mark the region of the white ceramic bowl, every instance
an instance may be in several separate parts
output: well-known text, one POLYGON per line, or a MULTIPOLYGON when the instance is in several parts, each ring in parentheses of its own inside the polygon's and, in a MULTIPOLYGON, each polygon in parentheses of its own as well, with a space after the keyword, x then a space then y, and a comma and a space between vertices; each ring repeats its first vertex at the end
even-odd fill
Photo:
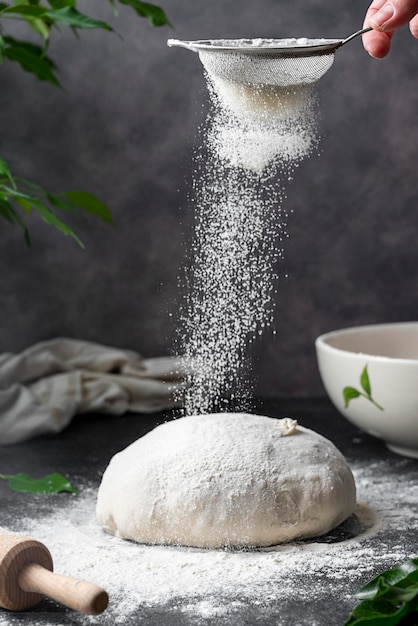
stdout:
POLYGON ((327 333, 317 338, 315 344, 319 370, 325 388, 332 402, 344 417, 363 430, 385 441, 389 449, 404 456, 418 458, 418 322, 385 324, 348 328, 327 333))

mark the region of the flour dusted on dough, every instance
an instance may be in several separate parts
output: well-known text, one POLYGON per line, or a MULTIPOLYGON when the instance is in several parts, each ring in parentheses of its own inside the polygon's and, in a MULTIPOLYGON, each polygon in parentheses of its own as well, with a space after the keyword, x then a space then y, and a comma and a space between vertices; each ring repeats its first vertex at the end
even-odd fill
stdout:
POLYGON ((343 456, 329 440, 289 419, 279 420, 263 416, 238 413, 223 413, 190 416, 165 423, 136 441, 113 458, 105 472, 99 489, 96 512, 99 524, 107 531, 123 538, 151 544, 173 544, 205 548, 269 546, 299 538, 320 536, 336 526, 352 514, 356 503, 355 486, 351 471, 343 456))

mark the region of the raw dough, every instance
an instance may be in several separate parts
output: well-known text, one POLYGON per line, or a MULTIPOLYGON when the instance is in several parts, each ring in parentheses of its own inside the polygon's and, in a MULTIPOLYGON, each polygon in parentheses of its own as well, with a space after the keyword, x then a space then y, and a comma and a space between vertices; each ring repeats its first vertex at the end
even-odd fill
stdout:
POLYGON ((281 420, 257 415, 222 413, 181 418, 159 426, 113 457, 105 472, 99 489, 97 505, 97 520, 104 530, 123 538, 151 544, 174 544, 204 548, 269 546, 295 539, 322 535, 342 522, 353 512, 356 503, 355 484, 350 468, 342 455, 329 440, 287 418, 281 420))

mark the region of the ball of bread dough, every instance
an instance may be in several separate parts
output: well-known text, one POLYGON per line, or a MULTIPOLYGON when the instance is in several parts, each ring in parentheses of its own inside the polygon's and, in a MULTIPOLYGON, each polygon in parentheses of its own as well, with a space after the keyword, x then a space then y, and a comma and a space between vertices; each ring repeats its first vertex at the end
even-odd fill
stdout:
POLYGON ((281 420, 263 416, 237 413, 190 416, 164 423, 136 441, 113 457, 103 476, 97 499, 97 520, 104 530, 123 538, 151 544, 173 544, 204 548, 269 546, 300 538, 320 536, 336 526, 352 514, 356 503, 355 482, 346 460, 329 440, 287 418, 281 420))

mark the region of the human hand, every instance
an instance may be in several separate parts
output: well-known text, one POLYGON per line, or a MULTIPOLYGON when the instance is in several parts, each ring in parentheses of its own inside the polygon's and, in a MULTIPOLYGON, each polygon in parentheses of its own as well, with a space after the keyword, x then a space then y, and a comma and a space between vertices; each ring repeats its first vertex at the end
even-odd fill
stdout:
POLYGON ((372 56, 376 58, 383 58, 389 53, 390 49, 391 41, 394 31, 408 24, 412 35, 418 39, 418 0, 373 0, 365 16, 364 27, 372 26, 373 30, 363 35, 363 44, 366 51, 372 56))

